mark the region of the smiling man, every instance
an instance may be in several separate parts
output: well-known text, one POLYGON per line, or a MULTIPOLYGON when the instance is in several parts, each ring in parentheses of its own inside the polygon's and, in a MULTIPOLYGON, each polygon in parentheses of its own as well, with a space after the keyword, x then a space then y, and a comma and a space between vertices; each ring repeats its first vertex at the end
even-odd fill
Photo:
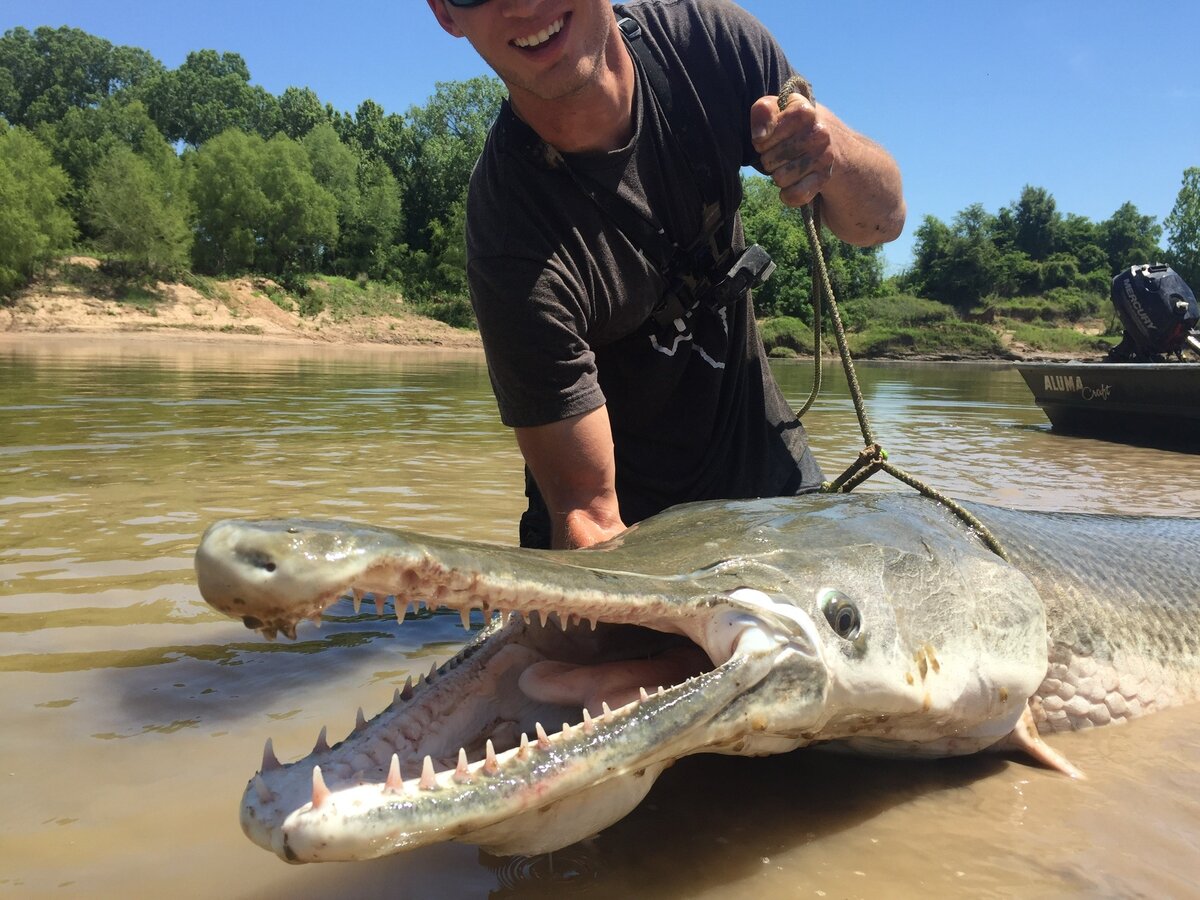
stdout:
POLYGON ((468 278, 501 417, 514 430, 527 465, 529 505, 520 525, 523 546, 586 547, 680 501, 794 494, 815 489, 823 479, 801 426, 772 378, 755 323, 749 289, 773 268, 759 249, 746 249, 739 215, 741 167, 751 164, 771 176, 790 207, 822 195, 825 223, 841 239, 865 247, 898 237, 905 215, 899 169, 885 150, 843 124, 830 110, 793 95, 781 108, 777 96, 792 71, 782 50, 758 20, 727 0, 643 0, 615 7, 607 0, 426 0, 449 34, 468 39, 510 91, 471 178, 467 214, 468 278))

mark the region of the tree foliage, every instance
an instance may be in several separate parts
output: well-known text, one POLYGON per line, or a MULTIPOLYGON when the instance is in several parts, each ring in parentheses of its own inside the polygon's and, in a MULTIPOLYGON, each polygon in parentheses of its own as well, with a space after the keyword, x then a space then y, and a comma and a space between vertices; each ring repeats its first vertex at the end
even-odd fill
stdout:
POLYGON ((1097 223, 1078 215, 1058 213, 1054 198, 1045 189, 1026 185, 1019 200, 993 215, 978 203, 961 210, 949 226, 935 217, 927 216, 915 233, 914 264, 902 280, 907 289, 966 310, 990 296, 1005 298, 1054 292, 1061 289, 1105 296, 1113 273, 1130 265, 1153 262, 1162 254, 1158 244, 1163 231, 1152 216, 1142 216, 1131 202, 1121 205, 1108 220, 1097 223))
MULTIPOLYGON (((743 199, 740 209, 748 243, 759 243, 770 254, 777 267, 770 279, 754 291, 755 309, 761 315, 797 317, 806 324, 812 323, 812 260, 807 230, 800 210, 782 205, 773 181, 760 176, 743 177, 743 199)), ((883 260, 878 248, 858 248, 840 241, 826 231, 821 238, 826 257, 826 266, 836 297, 840 299, 868 296, 878 293, 883 280, 883 260)))
POLYGON ((142 95, 151 116, 169 142, 182 141, 195 148, 232 127, 269 138, 281 126, 280 102, 260 86, 251 85, 249 70, 243 58, 237 53, 202 50, 189 53, 185 61, 178 69, 162 72, 145 86, 142 95))
POLYGON ((1200 167, 1189 167, 1183 174, 1182 185, 1171 212, 1164 221, 1169 238, 1169 259, 1172 266, 1195 291, 1200 291, 1200 167))
POLYGON ((163 71, 162 65, 147 52, 137 48, 118 46, 81 30, 63 26, 59 28, 39 27, 32 32, 20 27, 9 30, 0 39, 0 115, 12 124, 32 127, 40 123, 60 121, 70 110, 89 108, 122 90, 139 85, 163 71))
POLYGON ((92 228, 98 248, 116 258, 132 273, 155 275, 176 274, 188 266, 192 241, 191 206, 184 183, 183 168, 177 159, 156 163, 122 144, 111 148, 91 172, 86 200, 86 214, 92 228))
POLYGON ((67 175, 53 161, 49 151, 38 139, 25 129, 5 127, 0 121, 0 297, 26 284, 44 264, 69 247, 75 231, 71 217, 63 205, 68 186, 67 175))
POLYGON ((194 155, 192 198, 197 210, 195 261, 201 272, 229 274, 255 270, 280 276, 317 271, 338 236, 337 199, 316 181, 308 155, 300 144, 280 133, 269 141, 233 128, 205 143, 194 155))

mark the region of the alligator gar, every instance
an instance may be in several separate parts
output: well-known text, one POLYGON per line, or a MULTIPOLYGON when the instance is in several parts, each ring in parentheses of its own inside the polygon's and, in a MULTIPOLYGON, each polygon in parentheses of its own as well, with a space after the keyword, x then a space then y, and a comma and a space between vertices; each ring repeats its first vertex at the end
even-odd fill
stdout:
POLYGON ((340 598, 392 598, 398 620, 413 601, 470 614, 480 610, 490 622, 456 657, 398 691, 391 705, 332 747, 323 729, 311 754, 285 766, 268 747, 242 798, 241 822, 249 838, 290 862, 366 859, 449 839, 473 843, 498 854, 551 851, 596 833, 634 809, 661 771, 679 757, 698 752, 758 755, 818 745, 871 754, 937 757, 995 749, 1025 749, 1070 773, 1072 767, 1038 739, 1041 733, 1117 722, 1200 696, 1200 520, 1022 512, 975 504, 969 508, 1005 545, 1011 564, 990 552, 958 518, 917 494, 882 493, 701 503, 675 507, 588 551, 534 551, 442 539, 346 523, 294 520, 218 522, 208 529, 196 554, 198 584, 208 603, 270 637, 287 634, 340 598))

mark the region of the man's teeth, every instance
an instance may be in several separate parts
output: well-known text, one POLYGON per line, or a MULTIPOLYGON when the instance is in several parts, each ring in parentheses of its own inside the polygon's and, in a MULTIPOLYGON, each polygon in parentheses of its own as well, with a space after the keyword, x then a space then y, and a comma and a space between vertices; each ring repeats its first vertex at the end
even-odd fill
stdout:
POLYGON ((564 22, 564 18, 560 18, 546 28, 532 35, 515 39, 514 43, 519 47, 528 49, 535 47, 547 41, 552 36, 558 33, 562 29, 564 22))

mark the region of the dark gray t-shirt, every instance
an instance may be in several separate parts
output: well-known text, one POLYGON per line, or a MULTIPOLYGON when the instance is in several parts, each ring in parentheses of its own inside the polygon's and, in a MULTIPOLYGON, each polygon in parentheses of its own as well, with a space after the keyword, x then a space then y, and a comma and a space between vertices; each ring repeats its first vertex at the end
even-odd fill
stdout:
MULTIPOLYGON (((467 222, 469 284, 502 421, 512 427, 538 426, 607 406, 615 443, 618 497, 623 520, 629 525, 676 503, 692 500, 782 495, 813 487, 820 474, 811 461, 800 467, 808 444, 804 432, 770 374, 748 295, 722 310, 697 306, 677 325, 648 319, 664 293, 663 280, 612 216, 585 194, 580 179, 606 187, 657 220, 675 242, 687 247, 701 231, 701 179, 718 186, 732 218, 741 200, 740 167, 759 162, 750 141, 749 107, 761 96, 776 93, 791 72, 783 53, 758 20, 725 0, 643 0, 619 8, 642 25, 643 39, 662 64, 671 86, 671 128, 639 62, 635 96, 635 134, 628 146, 610 153, 560 155, 541 140, 505 103, 471 178, 467 222)), ((745 246, 739 217, 731 226, 734 254, 745 246)))

